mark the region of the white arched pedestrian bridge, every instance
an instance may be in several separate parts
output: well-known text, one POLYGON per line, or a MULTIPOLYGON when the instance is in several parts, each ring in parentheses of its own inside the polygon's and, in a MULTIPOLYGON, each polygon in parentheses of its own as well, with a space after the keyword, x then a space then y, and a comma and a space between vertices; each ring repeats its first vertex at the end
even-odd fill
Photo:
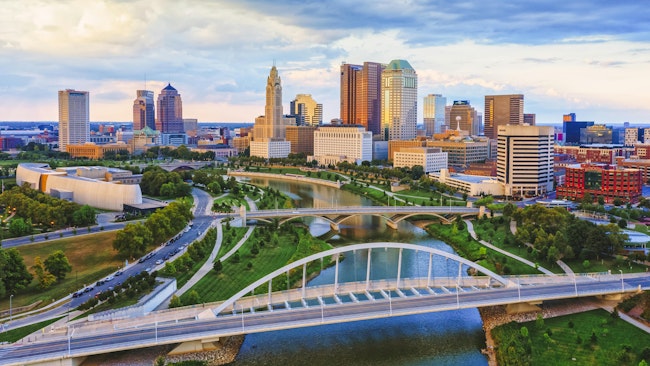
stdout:
POLYGON ((616 295, 650 289, 650 274, 578 274, 574 276, 549 276, 545 275, 514 277, 501 276, 479 265, 452 254, 432 248, 412 244, 383 242, 351 245, 316 254, 287 265, 251 284, 224 302, 154 312, 141 317, 84 323, 55 330, 35 343, 28 343, 0 349, 0 365, 52 364, 47 362, 57 361, 57 365, 71 365, 89 355, 155 346, 165 344, 199 344, 208 343, 227 336, 413 314, 519 303, 538 303, 549 300, 605 295, 616 295), (339 281, 346 273, 340 271, 342 257, 358 265, 354 268, 363 274, 350 281, 339 281), (308 284, 311 271, 320 269, 321 260, 331 279, 314 286, 308 284), (274 283, 283 287, 288 283, 300 286, 289 290, 273 291, 274 283), (378 278, 376 268, 389 261, 391 265, 378 278), (466 276, 467 269, 481 275, 466 276), (417 271, 408 271, 414 267, 419 267, 417 271))

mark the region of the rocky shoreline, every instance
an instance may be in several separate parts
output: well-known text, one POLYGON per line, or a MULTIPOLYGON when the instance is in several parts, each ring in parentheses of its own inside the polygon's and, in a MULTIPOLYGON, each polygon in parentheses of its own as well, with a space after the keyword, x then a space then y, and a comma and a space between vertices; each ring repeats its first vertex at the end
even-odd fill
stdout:
POLYGON ((541 311, 513 314, 507 314, 505 306, 498 306, 479 308, 479 312, 483 321, 483 328, 485 332, 486 340, 486 348, 482 349, 482 353, 488 357, 488 366, 497 366, 495 351, 495 344, 491 334, 492 329, 500 325, 508 323, 512 321, 521 322, 533 321, 537 318, 537 314, 541 313, 543 318, 548 318, 582 312, 599 308, 610 308, 616 305, 617 301, 610 301, 600 300, 593 298, 582 298, 577 299, 558 301, 553 301, 545 303, 540 306, 541 311))

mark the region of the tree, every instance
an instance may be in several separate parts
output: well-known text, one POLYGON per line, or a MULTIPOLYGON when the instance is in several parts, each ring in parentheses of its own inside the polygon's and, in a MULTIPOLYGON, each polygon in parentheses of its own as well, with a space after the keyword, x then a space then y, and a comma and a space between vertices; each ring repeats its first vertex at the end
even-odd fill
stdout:
POLYGON ((26 222, 23 218, 15 218, 10 221, 9 227, 9 233, 15 237, 28 235, 32 233, 32 227, 31 220, 27 218, 26 222))
POLYGON ((113 242, 113 248, 118 251, 121 256, 127 258, 135 258, 143 255, 146 251, 147 247, 153 243, 153 238, 150 230, 143 223, 138 223, 134 224, 127 224, 124 228, 118 232, 114 241, 113 242))
POLYGON ((67 273, 71 272, 72 268, 70 264, 68 259, 62 250, 57 250, 51 254, 47 257, 44 263, 46 270, 56 277, 57 281, 61 281, 65 278, 67 273))
POLYGON ((214 272, 219 273, 222 271, 223 267, 222 261, 218 260, 214 263, 213 268, 214 272))
POLYGON ((183 305, 180 298, 178 296, 174 295, 172 295, 169 306, 170 308, 174 308, 183 306, 183 305))
POLYGON ((34 264, 31 268, 35 273, 41 289, 47 289, 56 281, 56 277, 52 274, 46 270, 40 257, 38 256, 34 258, 34 264))
POLYGON ((30 284, 33 278, 32 274, 28 271, 23 259, 19 252, 14 248, 7 250, 0 249, 0 278, 3 282, 5 291, 10 294, 15 294, 17 291, 26 287, 30 284))
POLYGON ((87 226, 96 224, 96 216, 95 209, 88 205, 83 205, 80 209, 76 210, 73 214, 72 220, 75 226, 87 226))
POLYGON ((193 290, 189 292, 187 297, 184 302, 184 305, 190 305, 197 304, 201 303, 201 299, 200 296, 196 290, 193 290))
POLYGON ((622 229, 623 229, 627 228, 627 224, 628 224, 626 220, 624 219, 620 219, 618 222, 618 226, 622 229))

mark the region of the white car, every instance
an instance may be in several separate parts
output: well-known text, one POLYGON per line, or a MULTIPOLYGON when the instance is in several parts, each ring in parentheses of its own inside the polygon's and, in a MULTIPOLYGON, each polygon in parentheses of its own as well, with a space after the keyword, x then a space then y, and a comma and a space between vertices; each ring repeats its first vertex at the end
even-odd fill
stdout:
POLYGON ((160 259, 158 260, 156 260, 155 264, 158 265, 162 264, 164 262, 160 259))

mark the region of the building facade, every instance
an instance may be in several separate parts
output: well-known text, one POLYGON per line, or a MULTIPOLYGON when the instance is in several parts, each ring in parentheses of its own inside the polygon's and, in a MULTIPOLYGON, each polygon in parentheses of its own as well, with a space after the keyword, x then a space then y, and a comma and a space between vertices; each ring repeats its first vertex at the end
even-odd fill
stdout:
POLYGON ((337 164, 336 162, 346 161, 360 164, 364 161, 371 161, 373 148, 372 139, 372 132, 366 131, 364 127, 358 126, 347 126, 334 126, 328 127, 322 126, 314 132, 314 153, 313 157, 308 157, 308 160, 316 160, 321 165, 337 164))
POLYGON ((182 101, 181 96, 175 88, 169 84, 161 90, 157 100, 157 111, 156 130, 157 130, 164 134, 172 134, 183 133, 182 101))
POLYGON ((66 152, 68 152, 72 158, 85 158, 94 160, 103 159, 106 153, 109 152, 121 153, 127 151, 130 155, 133 151, 131 146, 122 142, 98 145, 94 143, 88 142, 84 144, 70 144, 66 146, 66 152))
POLYGON ((407 61, 403 60, 392 60, 381 73, 381 106, 382 138, 385 140, 409 140, 417 137, 417 75, 415 71, 407 61))
POLYGON ((594 163, 602 163, 611 164, 615 162, 616 157, 620 156, 625 157, 629 155, 631 148, 626 148, 620 145, 593 145, 571 146, 554 145, 554 154, 566 154, 576 162, 581 163, 589 162, 594 163))
POLYGON ((396 168, 404 167, 411 168, 417 165, 422 166, 426 174, 433 172, 439 172, 443 169, 447 169, 447 153, 443 151, 439 148, 423 147, 417 147, 413 148, 404 148, 395 153, 393 165, 396 168))
POLYGON ((582 200, 586 194, 589 194, 595 202, 601 196, 606 203, 613 203, 617 198, 624 203, 636 203, 641 196, 642 190, 642 172, 638 169, 612 166, 608 164, 574 164, 566 167, 565 184, 557 188, 557 197, 574 200, 582 200))
POLYGON ((431 136, 434 134, 443 132, 443 127, 446 123, 445 116, 446 98, 439 94, 429 94, 423 98, 423 120, 426 132, 426 136, 431 136))
POLYGON ((567 145, 580 145, 580 137, 581 129, 583 129, 594 125, 594 121, 577 121, 573 120, 567 121, 566 119, 575 119, 575 114, 569 114, 568 117, 565 115, 565 120, 563 123, 563 127, 564 143, 567 145))
POLYGON ((475 130, 476 126, 475 121, 478 117, 477 111, 471 106, 469 101, 465 100, 461 100, 457 101, 454 101, 452 105, 449 109, 449 117, 447 120, 448 129, 453 130, 465 131, 472 135, 478 135, 480 132, 475 130))
POLYGON ((461 167, 466 167, 473 163, 483 162, 488 159, 488 150, 489 144, 487 140, 477 140, 467 137, 463 138, 448 140, 435 140, 426 142, 426 146, 439 148, 448 154, 448 163, 450 166, 461 167))
POLYGON ((340 101, 341 124, 360 125, 375 135, 381 134, 381 75, 386 65, 375 62, 364 62, 364 65, 341 64, 340 101))
POLYGON ((554 131, 552 127, 513 125, 498 126, 497 169, 497 178, 504 186, 504 193, 508 196, 538 196, 553 190, 553 147, 554 131))
POLYGON ((521 94, 514 94, 512 95, 489 95, 485 96, 484 131, 484 135, 489 138, 493 139, 497 138, 498 127, 508 124, 513 125, 522 125, 524 121, 524 96, 521 94))
POLYGON ((89 92, 85 91, 78 91, 71 89, 67 89, 58 92, 59 112, 59 151, 65 151, 68 144, 82 144, 88 142, 90 134, 89 115, 89 92))
POLYGON ((146 127, 153 129, 155 129, 155 116, 154 93, 153 91, 145 90, 136 90, 137 96, 133 104, 133 130, 141 130, 146 127))
POLYGON ((322 124, 322 112, 323 114, 322 104, 318 103, 312 98, 311 94, 298 94, 294 100, 290 102, 290 114, 296 121, 296 125, 301 126, 318 126, 322 124))
POLYGON ((314 133, 318 127, 314 126, 287 126, 286 131, 286 140, 291 143, 291 153, 297 154, 299 153, 303 153, 307 155, 314 155, 314 133))
POLYGON ((613 138, 613 132, 612 128, 604 125, 593 125, 580 129, 580 144, 612 144, 613 138))
POLYGON ((627 146, 633 146, 638 143, 639 143, 638 134, 639 136, 639 129, 637 128, 625 128, 624 143, 627 146))

